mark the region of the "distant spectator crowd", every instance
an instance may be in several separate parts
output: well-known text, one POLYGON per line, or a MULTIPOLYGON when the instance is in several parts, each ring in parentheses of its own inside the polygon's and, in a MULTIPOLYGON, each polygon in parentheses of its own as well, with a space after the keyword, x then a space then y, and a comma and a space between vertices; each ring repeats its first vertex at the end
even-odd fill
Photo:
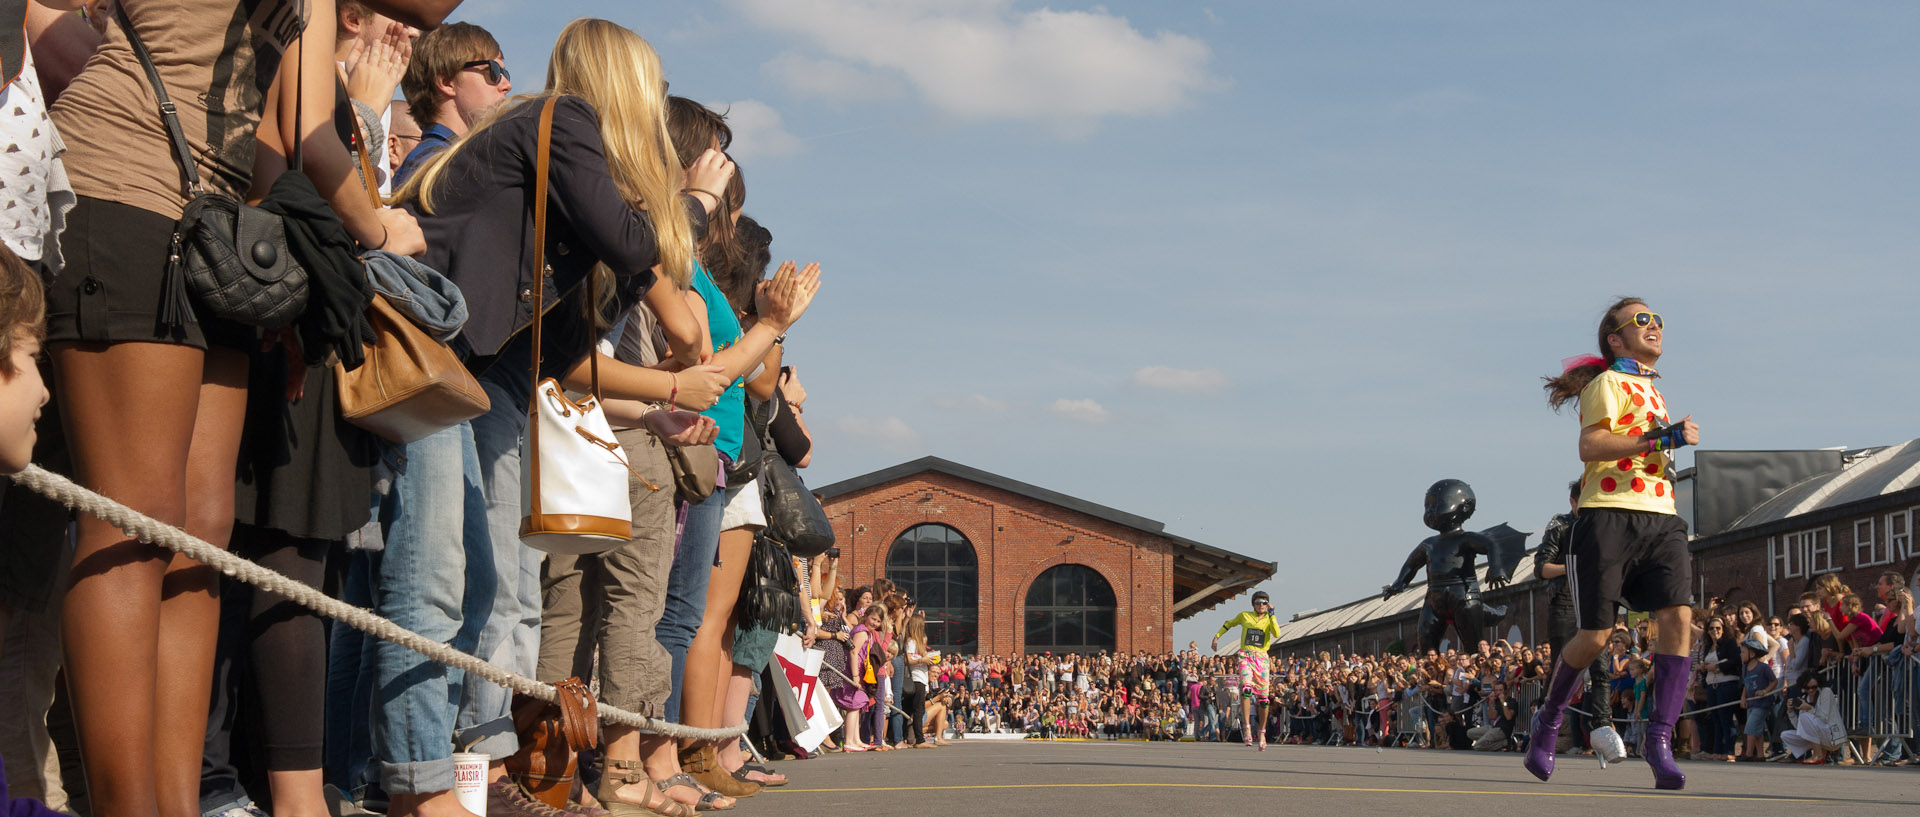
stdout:
MULTIPOLYGON (((1693 760, 1920 765, 1915 727, 1916 690, 1920 690, 1920 633, 1915 621, 1913 576, 1887 571, 1863 594, 1825 575, 1781 615, 1767 617, 1754 602, 1714 600, 1696 611, 1688 712, 1679 729, 1678 742, 1693 760)), ((1422 747, 1433 749, 1511 751, 1520 748, 1555 655, 1551 645, 1485 641, 1475 651, 1429 650, 1422 654, 1289 654, 1277 649, 1269 692, 1275 703, 1262 727, 1270 741, 1296 744, 1422 747)), ((1150 654, 944 656, 930 672, 934 689, 951 695, 951 724, 958 733, 1019 733, 1038 739, 1244 741, 1240 680, 1231 656, 1206 655, 1191 645, 1183 652, 1150 654)), ((1614 722, 1634 755, 1643 736, 1655 622, 1622 617, 1601 660, 1614 722)), ((1563 753, 1591 754, 1583 693, 1561 737, 1563 753)))

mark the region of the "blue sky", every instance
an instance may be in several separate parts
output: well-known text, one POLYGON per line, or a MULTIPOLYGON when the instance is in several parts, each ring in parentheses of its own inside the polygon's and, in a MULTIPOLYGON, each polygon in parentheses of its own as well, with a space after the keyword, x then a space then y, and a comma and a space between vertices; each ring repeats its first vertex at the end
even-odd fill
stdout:
MULTIPOLYGON (((1170 531, 1284 565, 1268 588, 1282 612, 1331 606, 1377 590, 1419 538, 1421 493, 1438 478, 1465 478, 1480 495, 1478 522, 1538 531, 1575 475, 1574 420, 1546 409, 1537 385, 1564 357, 1590 351, 1597 315, 1618 294, 1642 295, 1669 319, 1663 387, 1677 416, 1693 413, 1710 448, 1759 449, 1879 445, 1916 437, 1911 318, 1919 292, 1914 137, 1920 126, 1920 8, 1898 3, 1102 3, 989 0, 721 0, 700 4, 469 1, 456 15, 494 31, 524 92, 537 89, 554 36, 574 16, 603 15, 639 31, 661 51, 674 92, 732 110, 751 213, 775 233, 774 257, 822 262, 826 286, 789 341, 819 446, 807 479, 821 485, 930 453, 1164 521, 1170 531)), ((1180 644, 1218 626, 1211 615, 1175 628, 1180 644)))

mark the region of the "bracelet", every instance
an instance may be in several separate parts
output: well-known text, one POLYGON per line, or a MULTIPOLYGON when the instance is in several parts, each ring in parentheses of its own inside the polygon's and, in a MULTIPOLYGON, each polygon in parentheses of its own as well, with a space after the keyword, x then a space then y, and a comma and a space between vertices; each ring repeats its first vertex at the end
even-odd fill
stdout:
POLYGON ((390 235, 387 228, 383 225, 382 228, 383 233, 382 241, 377 245, 369 249, 378 250, 383 249, 390 239, 390 235))
POLYGON ((703 193, 713 198, 715 202, 716 208, 724 201, 723 197, 707 189, 694 187, 682 188, 682 193, 694 194, 695 193, 703 193))
POLYGON ((669 372, 671 382, 671 386, 669 400, 669 408, 674 407, 677 396, 677 373, 669 372))

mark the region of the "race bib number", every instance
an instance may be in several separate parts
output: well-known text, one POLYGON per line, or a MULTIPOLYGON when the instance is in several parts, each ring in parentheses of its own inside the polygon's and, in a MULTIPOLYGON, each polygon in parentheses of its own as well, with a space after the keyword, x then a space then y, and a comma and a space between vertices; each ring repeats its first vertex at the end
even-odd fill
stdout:
POLYGON ((1245 635, 1243 642, 1245 646, 1255 648, 1264 648, 1266 645, 1267 633, 1259 630, 1248 630, 1245 635))

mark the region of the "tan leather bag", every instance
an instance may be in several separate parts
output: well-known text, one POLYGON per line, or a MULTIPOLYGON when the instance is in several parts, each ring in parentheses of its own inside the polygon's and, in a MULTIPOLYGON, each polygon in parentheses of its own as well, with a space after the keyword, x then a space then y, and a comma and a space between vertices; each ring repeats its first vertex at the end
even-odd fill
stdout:
POLYGON ((505 768, 510 777, 537 799, 556 809, 566 809, 576 773, 578 753, 597 747, 600 729, 596 703, 587 685, 575 676, 555 684, 559 703, 549 703, 519 694, 515 694, 511 710, 520 745, 519 751, 505 760, 505 768))
POLYGON ((366 346, 364 363, 351 371, 335 363, 342 414, 349 422, 396 443, 409 443, 485 413, 491 407, 485 392, 451 349, 421 329, 378 294, 374 295, 367 314, 373 329, 372 342, 366 346))
MULTIPOLYGON (((350 422, 394 443, 409 443, 483 414, 491 408, 486 393, 450 348, 427 333, 376 293, 371 300, 367 316, 373 332, 363 364, 351 370, 334 363, 342 415, 350 422)), ((376 210, 382 206, 369 154, 371 149, 355 121, 355 133, 365 188, 376 210)))

